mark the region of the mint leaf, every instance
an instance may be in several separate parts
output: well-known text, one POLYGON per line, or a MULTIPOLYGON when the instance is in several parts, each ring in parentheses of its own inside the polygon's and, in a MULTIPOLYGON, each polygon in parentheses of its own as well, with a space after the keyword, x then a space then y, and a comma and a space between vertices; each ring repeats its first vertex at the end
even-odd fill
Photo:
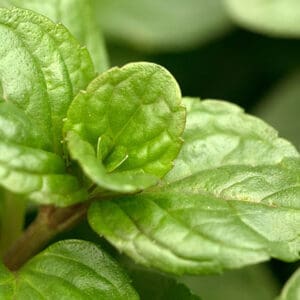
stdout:
MULTIPOLYGON (((121 268, 99 247, 89 242, 77 240, 68 240, 59 242, 51 246, 36 256, 17 272, 15 282, 15 287, 13 297, 6 296, 3 300, 18 299, 117 299, 140 299, 130 284, 129 279, 121 268)), ((11 282, 11 277, 6 270, 0 269, 0 279, 11 282)))
POLYGON ((89 209, 89 221, 93 229, 106 238, 119 249, 141 264, 176 274, 188 273, 197 274, 220 272, 225 269, 239 268, 243 266, 263 261, 273 257, 287 261, 299 260, 300 241, 299 236, 300 217, 299 208, 300 162, 299 155, 293 146, 277 137, 274 130, 258 119, 243 114, 240 109, 224 102, 205 101, 201 103, 192 102, 188 109, 187 128, 184 137, 186 141, 176 162, 175 167, 167 177, 167 181, 159 187, 136 196, 123 197, 113 201, 96 203, 89 209), (192 128, 195 128, 195 139, 189 139, 192 128), (209 153, 209 159, 204 155, 197 154, 209 153), (253 152, 254 159, 248 157, 253 152), (222 127, 218 126, 219 121, 222 127))
POLYGON ((94 76, 92 64, 86 49, 81 47, 63 26, 55 24, 44 17, 32 12, 19 9, 0 9, 0 16, 0 38, 1 47, 0 52, 0 76, 2 95, 0 96, 4 101, 12 103, 25 112, 32 121, 33 125, 41 134, 44 149, 53 150, 58 153, 62 152, 61 138, 62 120, 65 116, 69 105, 75 94, 86 86, 94 76))
POLYGON ((144 0, 117 0, 113 1, 107 0, 93 0, 96 6, 99 24, 107 36, 111 39, 117 42, 124 42, 129 45, 141 50, 152 51, 166 51, 183 49, 207 42, 227 32, 231 26, 231 24, 224 8, 221 0, 188 0, 184 1, 176 0, 167 0, 163 1, 157 0, 150 1, 144 0))
POLYGON ((69 0, 49 1, 29 0, 25 1, 19 0, 8 0, 6 4, 33 10, 48 17, 55 22, 60 22, 68 28, 71 32, 82 44, 87 46, 87 48, 91 54, 96 70, 102 72, 108 68, 108 61, 103 38, 97 25, 93 10, 94 8, 91 0, 69 0))
POLYGON ((300 297, 300 269, 298 269, 292 276, 288 281, 284 287, 282 292, 278 300, 298 300, 300 297))
POLYGON ((192 98, 185 98, 184 103, 187 108, 188 115, 184 135, 184 143, 180 153, 175 163, 175 167, 166 175, 165 182, 172 182, 184 178, 206 169, 212 169, 220 166, 231 165, 248 165, 252 166, 279 163, 284 157, 299 157, 297 150, 287 141, 278 137, 278 132, 261 120, 253 116, 247 114, 238 106, 223 101, 211 100, 200 101, 192 98))
POLYGON ((290 140, 300 149, 300 123, 298 119, 300 111, 300 89, 299 85, 300 79, 300 73, 299 70, 287 76, 282 80, 261 100, 261 104, 255 109, 255 113, 268 122, 278 130, 282 136, 290 140))
POLYGON ((270 35, 295 38, 300 38, 300 25, 298 21, 300 17, 300 3, 296 0, 279 0, 275 1, 263 0, 246 0, 242 1, 236 0, 225 0, 229 12, 233 19, 237 21, 241 25, 249 29, 270 35))
POLYGON ((12 192, 23 194, 31 199, 43 204, 52 203, 61 206, 69 205, 83 200, 87 197, 86 192, 80 187, 76 178, 66 173, 63 159, 56 154, 39 148, 41 145, 41 133, 37 131, 30 120, 23 111, 10 103, 2 103, 0 105, 0 185, 12 192))
POLYGON ((174 78, 163 68, 157 65, 149 63, 133 63, 120 68, 114 68, 102 74, 89 85, 86 92, 81 92, 74 100, 69 109, 64 129, 66 133, 69 148, 72 158, 77 160, 86 174, 101 187, 116 191, 131 192, 139 190, 155 184, 157 177, 162 177, 172 168, 172 164, 180 149, 182 142, 180 137, 184 128, 185 120, 185 110, 181 103, 181 97, 179 88, 174 78))
POLYGON ((39 203, 52 203, 62 207, 86 199, 86 192, 82 190, 76 178, 67 174, 62 156, 64 153, 62 145, 62 124, 69 105, 75 93, 84 88, 94 75, 92 64, 86 49, 81 48, 77 42, 62 25, 56 25, 44 17, 30 11, 19 9, 0 9, 0 39, 1 43, 0 56, 0 80, 1 84, 0 113, 0 185, 12 192, 22 194, 39 203))

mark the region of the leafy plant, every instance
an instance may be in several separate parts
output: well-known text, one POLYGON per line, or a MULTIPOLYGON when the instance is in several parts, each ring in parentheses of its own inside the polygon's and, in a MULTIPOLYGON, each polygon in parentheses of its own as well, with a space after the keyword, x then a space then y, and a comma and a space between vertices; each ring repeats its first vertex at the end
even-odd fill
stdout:
MULTIPOLYGON (((107 63, 104 47, 100 40, 93 44, 95 34, 91 9, 85 9, 81 22, 87 21, 86 31, 72 21, 69 14, 58 14, 56 10, 47 13, 52 19, 62 18, 81 42, 86 42, 89 51, 78 42, 66 28, 35 12, 18 8, 0 8, 0 207, 0 252, 4 262, 0 266, 0 299, 147 299, 150 292, 158 299, 199 299, 174 277, 185 274, 200 275, 213 274, 254 264, 275 258, 288 262, 299 260, 300 252, 299 227, 300 155, 292 144, 278 136, 275 130, 259 119, 249 115, 236 105, 223 101, 182 97, 179 86, 174 78, 165 68, 153 63, 140 62, 112 68, 106 71, 107 63), (101 246, 90 241, 78 240, 61 240, 48 246, 57 235, 70 229, 86 218, 92 229, 131 260, 126 260, 100 240, 101 246), (26 212, 31 209, 38 209, 36 219, 24 228, 23 223, 26 212), (163 272, 173 276, 168 278, 163 272)), ((296 273, 282 293, 282 299, 297 299, 298 278, 296 273)), ((31 1, 30 5, 40 12, 47 10, 39 1, 31 1)), ((65 1, 63 7, 79 2, 85 7, 89 2, 65 1)))

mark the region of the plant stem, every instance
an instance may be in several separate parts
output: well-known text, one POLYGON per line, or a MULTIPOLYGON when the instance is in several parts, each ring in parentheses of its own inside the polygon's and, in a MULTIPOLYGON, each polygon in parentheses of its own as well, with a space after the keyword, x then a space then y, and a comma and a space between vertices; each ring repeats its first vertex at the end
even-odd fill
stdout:
POLYGON ((4 260, 5 265, 12 271, 16 271, 29 259, 37 253, 48 244, 51 239, 57 234, 70 229, 85 217, 90 202, 83 203, 64 208, 60 208, 49 205, 41 207, 36 218, 25 231, 22 235, 6 253, 4 260))
POLYGON ((24 224, 24 218, 27 204, 25 200, 19 196, 3 190, 1 193, 1 214, 0 237, 0 256, 2 256, 5 252, 22 233, 24 224))

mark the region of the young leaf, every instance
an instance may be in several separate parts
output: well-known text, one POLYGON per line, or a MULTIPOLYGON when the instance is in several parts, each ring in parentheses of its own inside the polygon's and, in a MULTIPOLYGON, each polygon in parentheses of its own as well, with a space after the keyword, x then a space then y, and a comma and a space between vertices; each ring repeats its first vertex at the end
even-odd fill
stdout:
POLYGON ((129 196, 109 202, 97 202, 89 209, 89 221, 93 229, 106 238, 119 249, 127 254, 139 263, 177 274, 188 273, 197 274, 219 272, 225 269, 237 268, 269 259, 274 257, 287 261, 299 260, 300 241, 299 236, 300 217, 299 208, 300 162, 299 155, 293 146, 276 136, 275 131, 257 119, 243 114, 236 106, 216 101, 205 101, 201 103, 192 102, 188 109, 187 128, 184 137, 186 141, 173 169, 162 186, 136 196, 129 196), (190 139, 193 128, 195 137, 190 139))
POLYGON ((85 88, 94 76, 93 66, 88 53, 85 48, 81 48, 78 43, 62 25, 55 24, 44 17, 32 12, 19 9, 0 9, 0 42, 1 46, 0 53, 0 78, 2 94, 0 98, 4 101, 12 103, 25 112, 32 121, 33 126, 41 133, 43 148, 52 149, 57 153, 61 153, 62 127, 62 120, 65 116, 70 103, 79 90, 85 88))
POLYGON ((23 194, 35 201, 43 204, 52 203, 61 206, 69 205, 85 199, 87 195, 85 191, 81 189, 76 178, 66 173, 63 159, 56 154, 41 149, 42 133, 34 126, 30 118, 26 116, 24 112, 16 106, 8 102, 0 102, 0 185, 12 192, 23 194))
POLYGON ((300 3, 296 0, 278 0, 274 1, 264 0, 225 0, 229 12, 233 19, 237 21, 241 25, 249 29, 270 35, 295 38, 300 38, 300 25, 299 21, 300 15, 300 3))
POLYGON ((300 267, 292 276, 288 281, 285 286, 278 300, 298 300, 300 297, 300 267))
POLYGON ((91 0, 65 0, 51 1, 29 0, 24 1, 22 0, 5 0, 7 6, 11 5, 32 10, 44 15, 48 17, 55 22, 60 22, 65 25, 78 40, 84 45, 86 45, 92 57, 96 70, 102 72, 108 68, 108 61, 103 38, 97 25, 93 10, 93 5, 91 0))
MULTIPOLYGON (((121 268, 99 247, 89 242, 77 240, 68 240, 59 242, 51 246, 33 258, 23 267, 16 274, 14 293, 12 297, 8 294, 1 299, 5 300, 20 299, 98 299, 116 300, 139 299, 137 294, 130 284, 129 279, 121 268)), ((2 281, 10 283, 12 279, 7 270, 0 269, 0 288, 2 281)))
POLYGON ((183 49, 199 44, 203 44, 227 32, 231 28, 231 23, 226 13, 221 0, 187 0, 183 1, 177 0, 154 0, 150 1, 146 0, 94 0, 96 6, 99 23, 105 34, 110 38, 118 42, 124 42, 138 49, 149 51, 165 51, 183 49))
POLYGON ((0 80, 1 84, 0 109, 0 185, 13 192, 23 194, 40 203, 53 203, 60 206, 68 205, 83 200, 86 196, 86 192, 82 190, 76 178, 66 173, 63 159, 57 154, 62 154, 62 124, 68 107, 75 93, 84 88, 94 75, 92 64, 86 49, 81 48, 77 42, 62 25, 56 25, 44 17, 23 9, 0 9, 0 39, 1 43, 0 56, 0 80))
POLYGON ((171 169, 173 161, 179 153, 182 142, 180 137, 183 131, 185 122, 185 110, 181 103, 181 97, 179 88, 173 77, 163 68, 157 65, 149 63, 133 63, 120 68, 114 68, 102 74, 89 85, 86 92, 81 92, 74 100, 69 109, 64 129, 66 133, 69 148, 72 158, 78 161, 82 168, 89 177, 101 187, 116 191, 131 192, 139 190, 155 184, 157 177, 162 177, 171 169))

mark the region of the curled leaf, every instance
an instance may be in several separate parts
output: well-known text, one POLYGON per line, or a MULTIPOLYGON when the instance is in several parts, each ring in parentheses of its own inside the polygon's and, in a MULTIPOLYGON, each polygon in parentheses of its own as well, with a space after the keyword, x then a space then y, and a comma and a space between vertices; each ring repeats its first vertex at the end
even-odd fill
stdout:
POLYGON ((179 88, 174 78, 163 68, 157 65, 149 63, 133 63, 120 68, 114 68, 104 73, 97 78, 88 86, 87 91, 81 92, 75 99, 70 107, 64 129, 72 158, 78 161, 82 168, 89 177, 101 187, 115 191, 128 192, 137 191, 153 185, 172 168, 173 161, 177 156, 182 144, 181 136, 185 125, 185 110, 181 102, 181 96, 179 88))

